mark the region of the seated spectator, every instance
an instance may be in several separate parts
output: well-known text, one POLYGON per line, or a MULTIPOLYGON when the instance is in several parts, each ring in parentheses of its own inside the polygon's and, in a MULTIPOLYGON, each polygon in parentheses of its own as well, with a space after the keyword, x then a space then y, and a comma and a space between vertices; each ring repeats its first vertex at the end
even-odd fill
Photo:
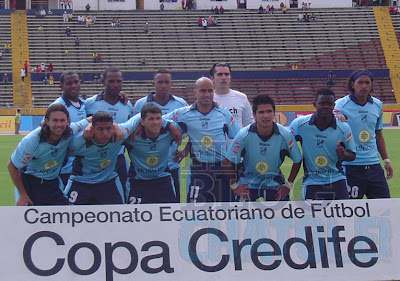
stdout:
MULTIPOLYGON (((212 14, 216 13, 215 12, 215 10, 212 6, 210 12, 212 14)), ((219 10, 218 11, 219 13, 219 10)))
POLYGON ((103 62, 102 57, 100 53, 97 53, 96 56, 96 61, 99 62, 103 62))
POLYGON ((50 74, 48 79, 49 81, 49 85, 53 85, 54 83, 54 76, 51 74, 50 74))
POLYGON ((47 68, 48 68, 48 71, 51 72, 54 70, 54 67, 51 62, 50 62, 47 68))
POLYGON ((258 12, 259 14, 263 14, 264 13, 264 9, 262 5, 260 3, 259 9, 258 7, 258 12))
POLYGON ((39 25, 38 30, 39 31, 43 31, 43 29, 44 29, 42 25, 39 25))
POLYGON ((144 32, 144 33, 149 34, 151 34, 151 30, 148 23, 145 23, 144 32))
POLYGON ((94 24, 93 23, 90 18, 89 16, 86 20, 86 27, 90 27, 94 24))
POLYGON ((80 44, 80 40, 78 36, 76 37, 75 38, 75 46, 79 46, 80 44))
POLYGON ((223 14, 225 10, 222 5, 221 5, 219 9, 219 13, 222 14, 223 14))
POLYGON ((96 23, 96 16, 95 15, 91 15, 92 16, 89 16, 90 19, 93 25, 94 24, 96 23))
POLYGON ((5 53, 9 53, 11 49, 11 45, 8 43, 7 42, 4 46, 4 51, 5 53))
POLYGON ((92 59, 94 63, 98 62, 96 61, 97 53, 92 53, 92 59))
POLYGON ((99 80, 100 77, 98 73, 95 73, 93 77, 93 83, 95 84, 99 84, 100 83, 99 80))
POLYGON ((87 5, 85 7, 86 11, 89 12, 91 7, 90 6, 88 2, 87 5))
POLYGON ((146 63, 146 58, 145 57, 141 57, 140 65, 141 63, 141 65, 145 65, 146 63))
POLYGON ((389 9, 390 16, 391 15, 395 15, 399 13, 398 11, 398 7, 391 6, 389 9))
POLYGON ((77 18, 78 20, 78 24, 85 24, 84 19, 85 18, 81 15, 80 14, 77 18))
POLYGON ((43 85, 47 85, 48 83, 48 79, 47 75, 45 75, 42 81, 43 85))
POLYGON ((273 14, 275 10, 274 6, 272 5, 270 8, 270 13, 273 14))
POLYGON ((118 18, 116 18, 115 22, 115 26, 118 27, 122 26, 121 25, 120 19, 118 18))
POLYGON ((198 26, 202 26, 202 19, 200 16, 197 21, 198 22, 198 26))
POLYGON ((211 16, 209 16, 209 18, 207 20, 207 26, 211 26, 210 27, 214 25, 213 20, 211 16))
POLYGON ((282 11, 285 6, 283 2, 281 2, 280 4, 280 8, 282 11))
POLYGON ((207 20, 204 18, 202 18, 202 25, 203 29, 207 29, 207 24, 208 26, 207 20))
POLYGON ((8 83, 9 79, 8 81, 8 74, 6 73, 4 73, 3 78, 3 83, 8 83))
POLYGON ((43 8, 41 11, 40 9, 39 15, 40 13, 40 18, 44 18, 46 16, 46 12, 43 8))
POLYGON ((311 22, 312 21, 316 21, 316 17, 314 13, 312 13, 310 17, 311 22))
POLYGON ((164 8, 165 8, 163 3, 161 3, 160 6, 160 11, 163 12, 164 12, 164 8))
POLYGON ((215 5, 214 12, 215 14, 219 14, 220 12, 219 8, 216 6, 215 5))
POLYGON ((3 53, 4 52, 0 51, 0 60, 4 59, 3 58, 3 53))
POLYGON ((65 56, 69 56, 69 51, 66 49, 65 48, 64 54, 65 56))
POLYGON ((66 36, 69 37, 71 36, 71 31, 69 27, 68 25, 65 31, 66 36))
POLYGON ((310 21, 310 17, 307 12, 306 14, 305 12, 304 16, 304 20, 305 22, 309 22, 310 21))
POLYGON ((62 16, 63 18, 63 22, 67 22, 68 20, 68 16, 66 11, 65 10, 62 16))
POLYGON ((213 22, 214 26, 217 26, 218 25, 218 21, 216 17, 213 17, 213 22))
POLYGON ((304 15, 300 14, 298 16, 298 22, 304 22, 304 15))
POLYGON ((79 79, 82 85, 84 82, 85 82, 83 73, 80 73, 79 75, 79 79))
POLYGON ((287 8, 285 5, 282 9, 282 13, 285 14, 287 13, 287 8))
POLYGON ((266 7, 265 11, 268 15, 270 11, 270 6, 269 3, 266 7))
POLYGON ((40 65, 39 64, 36 68, 36 73, 40 73, 41 71, 40 65))
POLYGON ((68 21, 71 22, 72 22, 73 16, 73 14, 72 13, 68 13, 67 18, 68 16, 68 21))
POLYGON ((43 63, 41 63, 40 68, 41 72, 45 72, 45 64, 43 63))

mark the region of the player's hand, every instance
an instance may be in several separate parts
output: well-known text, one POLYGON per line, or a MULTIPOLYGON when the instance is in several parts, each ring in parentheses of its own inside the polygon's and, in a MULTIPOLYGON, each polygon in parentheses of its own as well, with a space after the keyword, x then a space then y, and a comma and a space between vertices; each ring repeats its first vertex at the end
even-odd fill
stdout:
POLYGON ((134 142, 136 140, 134 140, 137 135, 141 140, 141 136, 144 128, 143 129, 143 125, 139 124, 132 134, 130 135, 129 140, 130 141, 134 142))
POLYGON ((93 136, 93 130, 92 123, 89 123, 87 127, 84 129, 83 134, 84 135, 82 135, 84 139, 88 140, 92 140, 93 136))
POLYGON ((348 122, 348 121, 345 115, 341 114, 335 114, 337 115, 333 115, 341 121, 344 122, 348 122))
POLYGON ((345 149, 340 145, 340 141, 338 139, 337 144, 336 153, 339 159, 344 159, 345 155, 345 149))
POLYGON ((22 206, 33 205, 33 203, 27 194, 23 194, 25 195, 20 195, 16 203, 16 206, 22 206))
POLYGON ((173 157, 174 155, 173 161, 177 163, 180 163, 187 155, 186 151, 185 150, 185 149, 181 150, 178 150, 172 153, 173 157))
POLYGON ((122 92, 121 93, 120 91, 119 96, 120 101, 122 101, 124 105, 128 105, 127 104, 129 100, 128 96, 126 94, 122 92))
POLYGON ((248 185, 244 184, 241 185, 240 185, 235 189, 233 190, 236 195, 240 197, 241 201, 250 201, 250 196, 249 189, 248 185))
POLYGON ((123 140, 124 137, 122 129, 115 123, 113 123, 114 131, 114 133, 112 137, 112 142, 117 142, 123 140))
POLYGON ((174 126, 171 124, 170 123, 169 130, 169 131, 171 135, 174 139, 177 145, 180 146, 181 144, 182 139, 182 135, 178 129, 174 126))
POLYGON ((275 199, 276 201, 280 201, 286 198, 289 193, 290 193, 290 189, 284 184, 277 186, 277 191, 275 195, 275 199))
POLYGON ((384 163, 384 167, 386 171, 386 179, 388 179, 388 180, 392 178, 393 174, 393 170, 390 164, 391 163, 384 163))

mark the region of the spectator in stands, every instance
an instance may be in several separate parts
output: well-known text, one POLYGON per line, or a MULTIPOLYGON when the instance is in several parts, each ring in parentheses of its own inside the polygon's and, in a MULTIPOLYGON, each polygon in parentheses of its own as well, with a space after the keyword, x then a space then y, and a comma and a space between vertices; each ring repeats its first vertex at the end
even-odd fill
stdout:
POLYGON ((39 31, 43 31, 44 29, 42 25, 39 25, 38 30, 39 31))
POLYGON ((69 37, 71 36, 71 30, 69 26, 68 25, 65 31, 66 36, 69 37))
POLYGON ((41 63, 40 68, 41 72, 45 72, 45 64, 43 63, 41 63))
POLYGON ((219 13, 222 14, 223 14, 225 10, 222 5, 221 5, 219 9, 219 13))
POLYGON ((282 11, 285 6, 283 2, 281 2, 280 4, 280 8, 282 11))
POLYGON ((203 26, 202 25, 202 17, 199 17, 197 21, 199 27, 203 26))
POLYGON ((67 22, 68 20, 68 16, 66 11, 65 10, 62 16, 63 18, 63 22, 67 22))
POLYGON ((285 14, 287 13, 287 8, 285 5, 282 10, 282 13, 285 14))
POLYGON ((54 67, 51 62, 50 62, 48 66, 48 71, 51 72, 54 70, 54 67))
POLYGON ((218 6, 215 6, 214 11, 215 14, 219 14, 220 12, 218 6))
POLYGON ((103 62, 102 55, 100 53, 96 53, 96 62, 103 62))
POLYGON ((0 51, 0 60, 4 59, 3 58, 3 53, 4 52, 0 51))
POLYGON ((95 73, 93 77, 93 83, 95 84, 99 84, 100 83, 99 78, 100 78, 98 73, 95 73))
POLYGON ((217 17, 214 17, 212 18, 214 26, 217 26, 218 25, 218 21, 217 17))
POLYGON ((316 17, 314 13, 312 13, 310 17, 310 21, 316 21, 316 17))
POLYGON ((43 80, 42 81, 43 85, 47 85, 48 83, 48 78, 46 74, 45 73, 43 80))
POLYGON ((81 15, 80 14, 77 18, 78 22, 78 24, 84 24, 84 17, 81 15))
POLYGON ((211 16, 209 16, 207 20, 207 26, 211 26, 209 27, 214 26, 214 24, 213 20, 211 16))
POLYGON ((312 8, 311 7, 311 1, 308 1, 308 9, 312 8))
POLYGON ((86 11, 89 12, 91 7, 90 6, 88 2, 87 5, 85 7, 86 11))
POLYGON ((298 70, 298 68, 297 64, 293 64, 291 68, 293 70, 298 70))
POLYGON ((309 22, 310 21, 310 17, 307 12, 304 14, 304 20, 305 22, 309 22))
POLYGON ((27 73, 28 71, 29 65, 28 67, 28 62, 29 61, 25 60, 24 65, 25 72, 27 73))
POLYGON ((270 9, 270 14, 273 14, 275 10, 274 6, 272 5, 270 9))
POLYGON ((39 64, 36 68, 36 73, 40 73, 41 71, 40 65, 39 64))
POLYGON ((265 13, 268 14, 269 14, 270 10, 270 5, 268 4, 265 9, 265 13))
POLYGON ((69 56, 69 51, 66 49, 65 48, 64 54, 65 56, 69 56))
POLYGON ((202 18, 202 25, 203 29, 207 29, 207 24, 208 26, 207 20, 204 18, 202 18))
POLYGON ((298 22, 304 22, 304 15, 302 14, 298 14, 298 22))
POLYGON ((79 46, 80 44, 80 40, 78 36, 76 36, 75 39, 75 46, 79 46))
POLYGON ((160 11, 163 12, 164 12, 164 8, 165 8, 163 3, 161 3, 160 6, 160 11))
POLYGON ((53 85, 54 83, 54 78, 53 74, 50 74, 48 79, 49 85, 53 85))
POLYGON ((80 73, 79 76, 79 80, 82 85, 85 81, 83 73, 80 73))
POLYGON ((43 18, 46 16, 46 12, 43 8, 41 11, 40 9, 40 17, 43 18))
POLYGON ((4 51, 5 53, 9 53, 11 49, 11 44, 10 43, 6 43, 4 46, 4 51))
POLYGON ((68 13, 67 18, 68 16, 68 22, 72 22, 73 18, 73 14, 72 13, 68 13))
POLYGON ((399 13, 398 7, 391 6, 389 9, 389 13, 392 15, 395 15, 399 13))
POLYGON ((149 34, 151 34, 151 30, 148 23, 146 21, 144 29, 144 33, 149 34))
POLYGON ((141 57, 141 62, 140 60, 141 65, 145 65, 146 63, 146 58, 145 57, 141 57))
POLYGON ((8 78, 8 74, 6 73, 4 73, 3 78, 3 83, 8 83, 9 79, 8 78))
POLYGON ((258 9, 258 13, 261 14, 265 13, 264 12, 264 9, 261 3, 258 9))
POLYGON ((24 83, 24 81, 26 75, 25 70, 26 69, 22 68, 21 67, 20 72, 21 79, 24 83))
POLYGON ((197 9, 197 5, 196 0, 192 0, 192 9, 197 9))

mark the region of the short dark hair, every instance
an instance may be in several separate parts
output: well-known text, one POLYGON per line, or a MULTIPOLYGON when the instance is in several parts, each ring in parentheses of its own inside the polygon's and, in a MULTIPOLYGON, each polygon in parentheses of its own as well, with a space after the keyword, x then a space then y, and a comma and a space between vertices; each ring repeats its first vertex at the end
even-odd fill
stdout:
POLYGON ((257 109, 259 105, 268 104, 270 104, 275 112, 275 104, 272 98, 270 97, 266 94, 259 94, 253 99, 252 106, 253 113, 256 114, 257 109))
MULTIPOLYGON (((62 104, 54 104, 47 108, 45 115, 45 119, 49 120, 50 115, 52 112, 56 112, 58 111, 62 112, 66 114, 68 121, 69 119, 69 113, 66 107, 62 104)), ((39 124, 42 128, 39 134, 40 136, 41 137, 47 139, 50 135, 50 129, 48 125, 47 125, 45 121, 44 121, 39 124)), ((68 126, 64 132, 62 136, 65 137, 70 136, 68 135, 72 134, 72 129, 68 126)))
POLYGON ((317 90, 315 96, 314 102, 316 102, 317 101, 319 96, 324 95, 329 96, 329 95, 334 97, 335 100, 335 93, 329 88, 321 88, 317 90))
POLYGON ((172 79, 172 76, 170 72, 166 69, 160 69, 156 71, 153 76, 153 79, 155 79, 156 75, 159 74, 169 74, 171 77, 172 79))
POLYGON ((109 112, 105 111, 99 111, 94 114, 93 113, 92 120, 92 126, 96 126, 94 125, 98 122, 109 122, 113 123, 113 119, 111 114, 109 112))
POLYGON ((103 73, 103 79, 106 80, 107 76, 108 72, 109 73, 121 72, 122 73, 118 68, 114 67, 110 67, 106 69, 103 73))
POLYGON ((75 71, 68 70, 68 71, 63 72, 60 77, 60 84, 63 84, 64 82, 65 76, 70 75, 77 75, 79 77, 78 73, 75 71))
POLYGON ((141 119, 145 120, 147 113, 154 113, 154 114, 158 113, 162 115, 162 112, 160 108, 154 104, 151 103, 145 104, 141 110, 141 119))
POLYGON ((228 67, 230 74, 231 72, 231 68, 229 64, 224 62, 220 63, 214 63, 210 70, 209 69, 209 73, 210 77, 213 77, 214 76, 216 67, 228 67))
MULTIPOLYGON (((351 84, 354 82, 354 77, 359 73, 363 72, 368 76, 370 77, 372 83, 373 81, 373 76, 371 72, 366 69, 358 69, 354 71, 353 71, 348 78, 346 82, 347 89, 352 93, 354 93, 354 89, 351 84)), ((372 93, 372 90, 371 91, 372 93)))

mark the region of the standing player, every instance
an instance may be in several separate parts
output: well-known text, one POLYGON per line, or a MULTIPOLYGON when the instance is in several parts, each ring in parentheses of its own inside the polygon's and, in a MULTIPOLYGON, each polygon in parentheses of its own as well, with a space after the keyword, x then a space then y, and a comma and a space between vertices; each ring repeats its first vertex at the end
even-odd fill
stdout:
MULTIPOLYGON (((140 113, 144 105, 151 103, 157 105, 161 110, 163 115, 171 112, 174 110, 188 105, 184 99, 178 97, 171 94, 170 91, 173 84, 172 79, 170 72, 164 69, 161 69, 154 73, 154 78, 153 85, 155 88, 155 92, 150 92, 147 97, 143 97, 136 102, 134 106, 134 114, 140 113)), ((171 145, 170 152, 168 158, 168 168, 173 178, 175 191, 178 203, 180 201, 180 167, 179 163, 173 161, 172 153, 177 150, 177 146, 175 142, 171 145)))
POLYGON ((123 142, 137 126, 139 122, 138 118, 132 118, 122 127, 123 139, 112 143, 111 139, 114 134, 113 118, 110 113, 103 111, 98 111, 92 117, 92 140, 88 141, 84 139, 82 133, 76 135, 70 145, 70 149, 75 157, 72 174, 64 193, 68 195, 69 202, 74 205, 91 204, 120 204, 124 203, 124 196, 122 186, 119 177, 115 171, 118 155, 123 142))
POLYGON ((354 143, 349 125, 335 118, 332 113, 335 102, 335 94, 330 88, 321 88, 316 92, 314 105, 316 113, 296 118, 290 126, 290 130, 295 137, 301 144, 303 152, 303 165, 304 169, 303 188, 303 199, 349 199, 345 177, 341 167, 341 161, 353 161, 356 157, 354 143))
POLYGON ((129 177, 130 191, 128 197, 128 202, 132 204, 135 203, 173 203, 177 202, 175 194, 172 185, 172 178, 168 166, 168 161, 169 149, 173 139, 169 132, 162 127, 162 111, 156 104, 149 103, 144 105, 141 111, 141 117, 140 122, 143 126, 142 137, 136 136, 134 141, 130 141, 125 144, 128 150, 131 161, 131 166, 129 172, 129 177))
POLYGON ((246 95, 238 91, 230 89, 231 75, 231 68, 229 64, 225 63, 215 63, 210 70, 210 77, 214 84, 215 90, 214 96, 214 100, 220 105, 225 107, 231 112, 240 128, 252 124, 254 120, 251 109, 251 106, 246 95))
POLYGON ((196 81, 194 93, 196 97, 196 101, 193 105, 178 109, 166 116, 177 122, 184 132, 188 134, 191 147, 191 154, 192 162, 190 166, 191 176, 188 198, 188 202, 226 202, 231 200, 231 194, 227 177, 223 175, 223 169, 221 163, 226 154, 226 133, 229 138, 234 138, 238 132, 239 128, 232 115, 226 108, 217 106, 213 101, 214 89, 212 81, 208 78, 202 77, 196 81))
POLYGON ((228 169, 234 164, 238 164, 243 157, 243 176, 239 179, 237 183, 231 184, 231 187, 239 198, 254 201, 260 198, 267 201, 282 200, 289 200, 289 194, 291 186, 297 175, 301 165, 301 154, 290 131, 281 125, 274 122, 275 110, 275 105, 273 100, 268 95, 262 94, 254 98, 253 103, 253 112, 256 122, 243 128, 242 128, 234 139, 227 153, 224 166, 229 173, 233 175, 235 171, 228 169), (284 160, 285 156, 289 156, 294 162, 292 166, 290 174, 287 182, 279 169, 284 160))
MULTIPOLYGON (((106 111, 110 113, 115 123, 123 123, 130 119, 133 115, 133 109, 132 105, 129 101, 125 105, 120 95, 122 88, 123 78, 120 70, 116 68, 107 68, 103 74, 103 84, 105 88, 104 91, 90 98, 85 101, 86 111, 89 116, 99 111, 106 111)), ((122 146, 119 153, 116 168, 122 184, 125 191, 125 183, 127 179, 127 166, 124 154, 124 147, 122 146)))
MULTIPOLYGON (((68 110, 71 122, 77 122, 81 120, 86 118, 86 111, 85 107, 84 100, 79 97, 81 84, 79 77, 77 73, 73 71, 65 71, 60 77, 60 88, 62 89, 62 93, 60 97, 55 100, 50 106, 54 104, 63 104, 66 108, 68 110)), ((67 162, 61 169, 60 173, 60 177, 62 180, 65 187, 72 172, 72 165, 73 157, 69 157, 67 162)))
POLYGON ((56 104, 49 107, 46 112, 44 121, 41 126, 33 131, 23 138, 11 156, 7 166, 11 177, 20 195, 17 201, 16 205, 65 205, 69 203, 62 193, 63 185, 59 175, 63 162, 65 158, 68 146, 72 139, 73 134, 81 130, 88 124, 88 120, 83 120, 78 123, 73 123, 69 128, 69 114, 66 108, 60 104, 56 104))
POLYGON ((347 82, 347 87, 350 92, 350 94, 336 101, 335 113, 340 114, 345 116, 353 132, 356 136, 355 141, 357 155, 355 160, 351 162, 343 162, 350 191, 351 198, 363 198, 364 194, 367 198, 389 198, 390 194, 387 182, 393 175, 393 170, 390 164, 382 131, 383 127, 382 116, 382 102, 369 94, 373 91, 373 76, 368 70, 357 70, 350 75, 347 82), (386 173, 386 180, 384 173, 379 161, 378 152, 382 158, 386 173))

